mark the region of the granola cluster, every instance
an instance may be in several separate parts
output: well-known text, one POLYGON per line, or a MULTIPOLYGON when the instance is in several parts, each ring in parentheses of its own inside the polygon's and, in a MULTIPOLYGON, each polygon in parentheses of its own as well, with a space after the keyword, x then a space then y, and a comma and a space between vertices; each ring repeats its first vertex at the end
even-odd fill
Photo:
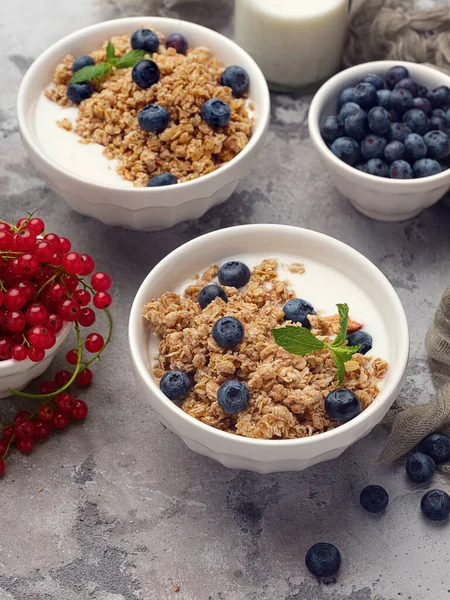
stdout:
MULTIPOLYGON (((242 290, 230 287, 224 288, 228 296, 228 304, 218 297, 202 311, 196 299, 199 291, 206 285, 215 281, 219 266, 213 266, 185 290, 184 296, 169 292, 145 305, 144 314, 155 334, 161 338, 157 363, 153 369, 157 381, 169 370, 180 370, 193 376, 194 385, 182 405, 182 409, 198 420, 227 432, 254 438, 271 439, 287 439, 311 436, 334 428, 339 424, 329 419, 324 410, 324 400, 328 393, 337 387, 336 369, 329 351, 325 349, 303 357, 290 354, 276 344, 271 333, 272 328, 284 325, 282 308, 286 301, 294 296, 288 282, 279 280, 276 260, 270 258, 254 268, 248 285, 242 290), (229 415, 222 411, 216 399, 218 389, 227 379, 238 379, 245 382, 250 392, 249 407, 237 415, 229 415), (233 350, 225 350, 217 345, 211 335, 212 325, 224 315, 237 317, 244 326, 245 336, 241 344, 233 350)), ((385 360, 356 354, 346 365, 346 374, 343 384, 358 396, 365 410, 380 392, 377 383, 384 375, 388 366, 385 360)), ((327 316, 309 316, 313 334, 326 341, 338 331, 338 315, 327 316)), ((359 324, 349 320, 349 330, 360 328, 359 324)), ((303 266, 295 263, 293 272, 302 273, 303 266)))
MULTIPOLYGON (((153 54, 152 60, 156 62, 160 71, 160 81, 148 89, 141 89, 132 79, 131 68, 114 70, 111 74, 96 83, 96 91, 91 97, 80 104, 78 116, 73 130, 84 140, 101 144, 105 147, 104 153, 107 158, 119 160, 118 173, 138 187, 146 186, 150 177, 166 172, 173 173, 181 183, 209 173, 231 160, 246 146, 252 134, 253 122, 246 98, 234 98, 230 88, 220 85, 220 78, 225 66, 216 58, 212 57, 207 48, 199 47, 188 50, 186 55, 179 54, 172 48, 166 49, 164 36, 158 32, 160 43, 158 52, 153 54), (138 127, 137 114, 144 106, 154 103, 164 106, 170 114, 170 125, 160 134, 147 132, 138 127), (210 98, 218 98, 228 103, 231 109, 231 120, 226 127, 213 129, 202 120, 200 113, 203 103, 210 98)), ((71 65, 75 59, 71 56, 66 56, 56 69, 53 80, 55 86, 46 91, 47 97, 62 106, 71 106, 67 95, 67 85, 72 75, 71 65)), ((118 58, 131 50, 130 39, 127 35, 111 38, 118 58)), ((97 62, 106 60, 106 41, 101 48, 91 53, 92 58, 97 62)), ((64 119, 60 126, 69 129, 64 119)))

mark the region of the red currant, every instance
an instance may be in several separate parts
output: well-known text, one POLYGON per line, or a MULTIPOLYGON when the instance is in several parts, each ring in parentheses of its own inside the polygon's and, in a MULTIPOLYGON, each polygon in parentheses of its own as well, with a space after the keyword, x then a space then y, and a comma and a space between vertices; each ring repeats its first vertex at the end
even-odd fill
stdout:
POLYGON ((26 302, 26 298, 25 294, 22 290, 17 287, 12 287, 5 293, 4 298, 4 306, 9 310, 13 311, 20 310, 25 303, 26 302))
POLYGON ((83 264, 83 270, 81 274, 83 276, 87 276, 91 274, 94 270, 95 266, 95 262, 94 261, 90 255, 82 254, 81 257, 83 264))
POLYGON ((18 362, 20 362, 26 359, 28 355, 27 350, 23 345, 17 344, 11 347, 11 358, 12 358, 18 362))
POLYGON ((87 306, 89 303, 91 299, 91 295, 88 291, 83 289, 79 289, 74 292, 72 298, 81 306, 87 306))
POLYGON ((63 297, 66 293, 66 288, 61 283, 57 282, 51 284, 48 288, 47 293, 50 299, 53 301, 57 302, 63 298, 63 297))
POLYGON ((56 339, 55 333, 49 329, 43 326, 35 326, 28 331, 28 339, 31 345, 36 348, 49 349, 54 346, 56 339))
POLYGON ((60 315, 56 314, 50 314, 47 319, 46 326, 50 329, 56 334, 62 329, 63 325, 63 320, 60 315))
POLYGON ((48 438, 50 435, 51 431, 51 427, 49 423, 45 421, 39 420, 35 420, 37 421, 34 421, 35 430, 34 434, 34 438, 38 440, 42 440, 48 438))
POLYGON ((34 447, 34 440, 30 437, 25 437, 23 438, 18 438, 16 441, 16 446, 19 451, 25 454, 30 454, 34 447))
POLYGON ((23 312, 19 311, 7 311, 5 317, 5 326, 9 331, 14 332, 18 332, 23 331, 26 325, 26 317, 23 312))
POLYGON ((4 299, 4 294, 2 290, 0 290, 0 306, 2 306, 4 299))
POLYGON ((43 240, 38 240, 36 249, 35 254, 40 262, 46 263, 50 262, 54 254, 54 250, 52 245, 50 242, 43 240))
POLYGON ((61 370, 63 371, 58 371, 55 375, 55 382, 59 389, 60 388, 67 384, 71 378, 71 374, 67 371, 65 370, 61 370))
POLYGON ((14 420, 16 424, 23 421, 28 419, 30 416, 30 412, 28 411, 22 410, 15 414, 14 420))
POLYGON ((9 337, 3 336, 4 337, 0 337, 0 361, 5 360, 9 360, 7 359, 11 358, 12 341, 9 337))
POLYGON ((102 272, 97 272, 92 275, 91 282, 92 286, 96 292, 106 292, 111 286, 111 278, 106 273, 102 272))
POLYGON ((112 301, 112 299, 109 293, 107 292, 98 292, 94 295, 93 299, 93 303, 96 308, 102 310, 107 308, 111 305, 112 301))
POLYGON ((93 374, 91 370, 87 367, 85 370, 77 374, 76 381, 80 386, 89 386, 92 382, 93 378, 93 374))
POLYGON ((23 254, 19 258, 19 266, 22 273, 27 274, 34 274, 39 268, 39 261, 36 255, 28 252, 23 254))
POLYGON ((75 400, 75 403, 71 414, 72 418, 79 420, 83 419, 87 416, 88 412, 88 407, 86 403, 84 401, 80 400, 75 400))
POLYGON ((15 425, 11 424, 2 429, 2 436, 8 443, 15 434, 15 425))
POLYGON ((49 233, 44 236, 44 240, 50 242, 53 248, 54 252, 59 252, 61 244, 60 241, 60 237, 57 235, 53 233, 49 233))
POLYGON ((60 250, 63 255, 69 253, 71 248, 71 243, 69 239, 64 237, 60 237, 60 250))
POLYGON ((25 314, 27 321, 30 325, 44 325, 48 318, 48 312, 44 304, 37 302, 28 306, 25 314))
POLYGON ((89 327, 93 325, 96 320, 95 312, 90 308, 81 308, 80 314, 78 320, 79 324, 84 327, 89 327))
POLYGON ((66 360, 69 364, 74 365, 76 365, 78 362, 78 351, 75 349, 71 349, 73 350, 68 351, 66 355, 66 360))
POLYGON ((96 353, 100 351, 104 346, 104 338, 100 334, 96 333, 90 333, 87 337, 85 341, 85 347, 88 352, 92 353, 96 353))
POLYGON ((62 281, 65 286, 68 293, 71 294, 77 289, 78 285, 78 280, 75 276, 71 275, 65 275, 62 277, 62 281))
POLYGON ((56 397, 55 402, 59 410, 64 413, 70 414, 74 407, 75 403, 75 399, 71 394, 67 393, 61 393, 56 397))
POLYGON ((8 442, 4 439, 1 439, 0 437, 0 457, 3 458, 7 450, 8 446, 8 442))
POLYGON ((0 475, 1 477, 4 473, 5 471, 5 465, 3 459, 0 459, 0 475))
POLYGON ((52 420, 51 422, 52 426, 56 429, 63 429, 67 427, 69 423, 69 418, 68 414, 58 410, 54 415, 52 420))
POLYGON ((24 217, 20 219, 19 220, 16 224, 16 228, 19 229, 27 223, 28 219, 28 217, 24 217))
POLYGON ((10 232, 11 230, 11 225, 9 223, 1 222, 0 223, 0 231, 5 231, 10 232))
POLYGON ((39 408, 38 413, 38 417, 41 421, 48 422, 46 421, 51 421, 54 415, 54 410, 51 406, 47 405, 44 405, 39 408))
POLYGON ((45 227, 44 222, 39 218, 35 218, 35 217, 30 219, 27 226, 32 231, 37 235, 39 235, 43 232, 45 227))
POLYGON ((62 266, 67 273, 76 275, 80 274, 83 270, 83 263, 81 259, 81 255, 76 252, 70 252, 63 257, 62 266))
POLYGON ((35 428, 33 422, 28 419, 24 420, 20 420, 15 426, 15 432, 17 437, 20 438, 33 437, 35 428))
POLYGON ((11 249, 13 244, 13 239, 12 234, 6 231, 2 230, 0 232, 0 250, 4 250, 6 251, 11 249))
POLYGON ((14 234, 13 239, 13 244, 14 248, 18 251, 22 251, 33 250, 36 245, 36 234, 28 228, 24 228, 14 234))
POLYGON ((46 395, 53 394, 57 389, 56 383, 50 380, 46 380, 48 381, 41 381, 39 384, 39 391, 41 395, 46 395))
POLYGON ((74 300, 70 298, 61 300, 58 304, 58 314, 66 321, 72 322, 77 320, 79 316, 80 310, 80 305, 74 300))
POLYGON ((53 266, 61 266, 62 264, 62 257, 60 253, 56 252, 54 252, 52 257, 50 260, 50 264, 53 266))
POLYGON ((27 350, 29 359, 34 362, 39 362, 43 360, 45 356, 45 350, 40 348, 39 348, 32 347, 27 350))
POLYGON ((34 296, 36 292, 36 288, 35 284, 28 280, 22 280, 17 283, 16 287, 20 290, 25 294, 26 300, 27 302, 31 300, 34 296))

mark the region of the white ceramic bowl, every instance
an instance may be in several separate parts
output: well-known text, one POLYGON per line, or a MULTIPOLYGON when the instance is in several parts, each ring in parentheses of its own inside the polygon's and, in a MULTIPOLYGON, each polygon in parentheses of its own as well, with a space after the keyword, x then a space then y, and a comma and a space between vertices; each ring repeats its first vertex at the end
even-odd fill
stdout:
POLYGON ((368 259, 344 243, 320 233, 290 226, 262 224, 233 227, 207 234, 185 244, 168 255, 154 268, 141 285, 132 306, 129 324, 129 342, 133 367, 140 386, 159 419, 170 429, 179 435, 192 450, 216 460, 227 467, 245 469, 263 473, 279 471, 299 471, 317 463, 337 457, 349 446, 366 434, 382 419, 401 389, 407 365, 409 350, 408 326, 401 302, 388 280, 368 259), (180 409, 161 392, 149 369, 149 331, 142 316, 144 304, 164 292, 175 289, 190 273, 195 274, 212 263, 223 261, 226 257, 261 251, 268 257, 273 253, 288 253, 295 257, 309 258, 336 269, 354 282, 373 299, 389 333, 389 354, 392 358, 382 390, 374 402, 355 419, 333 430, 310 438, 280 441, 251 439, 226 433, 198 421, 180 409))
POLYGON ((40 376, 50 365, 57 351, 64 341, 72 329, 72 323, 66 322, 61 331, 57 334, 56 343, 52 348, 46 351, 44 359, 37 363, 33 362, 29 359, 19 362, 11 359, 0 362, 0 398, 5 398, 11 396, 7 389, 21 390, 25 388, 32 380, 40 376))
POLYGON ((118 225, 137 230, 149 230, 166 228, 185 220, 198 218, 213 206, 223 202, 232 194, 241 178, 245 176, 261 151, 267 135, 270 111, 270 100, 267 85, 262 73, 252 58, 234 42, 214 31, 190 22, 160 17, 132 17, 103 22, 80 30, 64 38, 49 48, 35 61, 26 74, 20 86, 17 104, 19 128, 25 148, 32 163, 45 179, 51 189, 63 198, 75 211, 96 218, 109 225, 118 225), (38 142, 34 128, 34 116, 37 99, 51 80, 56 66, 66 54, 82 55, 100 46, 103 41, 115 35, 131 34, 142 26, 156 29, 166 34, 177 32, 186 36, 191 46, 205 46, 227 66, 236 64, 246 69, 250 77, 249 96, 255 107, 255 127, 250 141, 242 152, 231 161, 212 173, 192 181, 172 186, 157 188, 122 188, 99 183, 82 178, 62 167, 44 153, 38 142))
POLYGON ((408 180, 397 180, 378 177, 364 173, 340 160, 329 150, 320 133, 320 125, 324 118, 337 113, 338 96, 343 89, 356 85, 366 73, 375 73, 383 76, 391 66, 402 65, 408 69, 411 77, 431 89, 444 85, 450 87, 450 75, 427 65, 396 61, 378 61, 358 65, 342 71, 327 81, 319 90, 313 99, 309 113, 309 131, 312 142, 317 151, 322 162, 328 170, 335 186, 352 204, 361 213, 374 219, 385 221, 402 221, 413 217, 442 198, 450 188, 450 169, 430 177, 408 180))

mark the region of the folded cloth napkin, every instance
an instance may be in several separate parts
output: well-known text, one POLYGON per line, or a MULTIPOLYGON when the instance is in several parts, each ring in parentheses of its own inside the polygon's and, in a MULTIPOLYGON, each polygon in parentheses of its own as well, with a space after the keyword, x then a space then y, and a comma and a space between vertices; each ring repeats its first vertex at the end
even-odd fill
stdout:
MULTIPOLYGON (((411 450, 425 437, 431 433, 438 431, 450 435, 450 285, 444 293, 437 308, 433 323, 426 336, 426 346, 430 361, 430 365, 433 381, 437 391, 437 398, 429 403, 411 406, 400 402, 395 402, 384 422, 391 430, 387 443, 380 457, 381 462, 393 462, 411 450)), ((437 466, 441 472, 450 473, 450 463, 437 466)))

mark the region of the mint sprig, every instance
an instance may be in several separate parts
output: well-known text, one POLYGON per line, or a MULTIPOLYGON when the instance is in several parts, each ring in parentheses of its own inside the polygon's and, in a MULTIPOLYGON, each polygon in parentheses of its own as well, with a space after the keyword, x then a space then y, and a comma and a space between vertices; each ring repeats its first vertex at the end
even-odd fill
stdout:
POLYGON ((346 304, 337 304, 339 315, 339 330, 334 340, 330 343, 324 342, 313 335, 310 330, 302 327, 290 326, 273 329, 272 332, 274 339, 277 344, 288 352, 295 355, 304 356, 314 351, 319 351, 324 348, 326 348, 331 351, 332 355, 337 371, 339 386, 342 382, 345 375, 345 365, 360 348, 362 346, 349 346, 345 345, 347 335, 349 306, 346 304))
POLYGON ((95 79, 107 75, 113 68, 122 69, 132 67, 138 62, 144 58, 147 53, 145 50, 139 49, 132 50, 120 58, 116 58, 114 45, 109 40, 106 50, 106 62, 100 62, 92 66, 87 66, 80 69, 73 74, 68 84, 81 83, 95 79))

